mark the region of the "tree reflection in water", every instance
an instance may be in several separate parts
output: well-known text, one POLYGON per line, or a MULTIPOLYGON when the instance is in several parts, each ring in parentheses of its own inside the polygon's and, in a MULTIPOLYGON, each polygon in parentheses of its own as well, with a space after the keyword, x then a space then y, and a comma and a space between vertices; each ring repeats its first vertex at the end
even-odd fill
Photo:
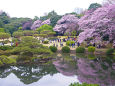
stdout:
POLYGON ((104 58, 101 56, 87 55, 89 56, 83 55, 76 56, 74 55, 64 54, 59 54, 56 59, 51 62, 41 65, 26 65, 16 66, 12 66, 5 68, 1 68, 0 71, 0 78, 6 78, 10 74, 12 73, 16 75, 20 80, 22 82, 25 84, 31 84, 31 83, 39 81, 43 76, 50 74, 52 76, 57 73, 59 72, 64 75, 69 77, 70 76, 77 76, 78 79, 80 83, 85 82, 89 83, 100 84, 102 86, 114 86, 115 84, 115 59, 112 58, 114 57, 104 57, 104 58))
POLYGON ((91 57, 86 56, 85 55, 83 59, 83 57, 81 58, 77 58, 80 56, 77 56, 76 61, 76 66, 72 64, 74 63, 73 61, 71 64, 70 60, 69 62, 63 59, 58 60, 53 62, 53 63, 58 71, 63 74, 67 76, 77 75, 79 81, 83 83, 84 82, 90 83, 99 84, 102 86, 114 86, 115 84, 115 60, 110 57, 103 58, 102 56, 94 56, 93 54, 94 58, 93 60, 93 56, 92 58, 90 54, 89 56, 91 57))
POLYGON ((13 66, 3 69, 2 67, 0 70, 0 78, 5 78, 6 77, 11 73, 15 74, 20 80, 22 82, 25 84, 30 84, 34 82, 36 82, 42 78, 44 76, 48 74, 50 74, 52 77, 54 73, 55 74, 59 72, 55 69, 54 65, 53 65, 50 63, 46 65, 45 64, 43 65, 25 65, 17 66, 13 67, 13 66))

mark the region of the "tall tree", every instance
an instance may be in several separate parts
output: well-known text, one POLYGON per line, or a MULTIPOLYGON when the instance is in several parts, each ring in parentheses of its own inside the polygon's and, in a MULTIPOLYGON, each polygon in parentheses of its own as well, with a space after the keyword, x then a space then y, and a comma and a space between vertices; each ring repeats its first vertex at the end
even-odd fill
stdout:
POLYGON ((91 3, 88 9, 88 10, 92 9, 96 10, 97 8, 102 7, 102 5, 98 3, 92 3, 92 5, 91 3))
POLYGON ((79 34, 79 38, 78 40, 79 42, 83 42, 85 40, 89 38, 93 38, 91 37, 95 38, 91 41, 98 42, 102 40, 100 39, 106 38, 104 37, 108 35, 109 36, 108 41, 111 42, 115 42, 115 23, 114 25, 115 21, 115 5, 107 5, 102 7, 98 9, 97 9, 94 11, 88 10, 82 18, 80 19, 78 25, 79 23, 79 29, 83 30, 84 31, 79 34))

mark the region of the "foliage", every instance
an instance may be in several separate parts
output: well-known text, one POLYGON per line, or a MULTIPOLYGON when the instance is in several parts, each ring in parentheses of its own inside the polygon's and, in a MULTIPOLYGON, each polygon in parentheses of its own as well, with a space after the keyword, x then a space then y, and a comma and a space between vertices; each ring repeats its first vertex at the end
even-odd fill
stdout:
POLYGON ((22 30, 22 27, 19 27, 18 30, 22 30))
POLYGON ((38 34, 38 32, 36 31, 29 30, 25 30, 23 31, 17 31, 13 33, 13 37, 18 38, 22 37, 23 36, 33 36, 34 34, 38 34))
POLYGON ((95 52, 95 47, 91 46, 88 47, 88 52, 95 52))
POLYGON ((89 84, 85 83, 79 84, 80 83, 75 83, 68 86, 100 86, 97 84, 89 84))
POLYGON ((39 37, 44 37, 44 38, 48 36, 47 34, 38 34, 39 37))
POLYGON ((44 47, 44 46, 40 44, 38 40, 30 36, 25 36, 27 37, 22 37, 19 45, 12 50, 12 53, 15 54, 19 54, 20 55, 18 59, 19 61, 20 59, 23 60, 21 59, 25 60, 29 60, 34 56, 32 55, 39 54, 37 55, 46 54, 51 54, 51 52, 49 48, 48 47, 44 47))
MULTIPOLYGON (((22 18, 10 17, 7 13, 3 12, 0 12, 0 28, 4 28, 4 31, 11 34, 11 36, 13 32, 18 30, 18 28, 22 26, 23 23, 29 20, 29 18, 22 18)), ((3 30, 2 31, 3 33, 3 30)), ((0 30, 0 32, 1 32, 1 31, 0 30)))
POLYGON ((68 14, 69 15, 65 15, 59 20, 58 21, 56 25, 53 29, 55 31, 59 33, 63 34, 67 32, 69 32, 70 35, 73 30, 77 31, 79 26, 78 23, 78 17, 77 19, 76 15, 68 14))
POLYGON ((57 33, 55 32, 51 32, 51 30, 48 34, 47 32, 48 36, 53 36, 57 33))
POLYGON ((23 23, 22 28, 24 30, 31 30, 32 20, 31 19, 23 23))
POLYGON ((56 11, 52 11, 47 14, 47 15, 40 17, 40 20, 43 21, 50 19, 50 24, 53 28, 55 26, 57 22, 57 21, 62 17, 55 12, 56 11))
POLYGON ((41 26, 42 27, 37 28, 37 30, 40 34, 41 31, 47 30, 52 31, 53 30, 52 26, 45 24, 41 26))
POLYGON ((41 34, 47 34, 49 36, 53 36, 57 33, 56 32, 49 30, 44 30, 39 33, 41 34))
POLYGON ((11 36, 10 35, 9 33, 3 33, 5 32, 2 33, 1 31, 0 35, 0 39, 4 39, 2 40, 7 39, 11 36))
POLYGON ((42 43, 47 44, 50 42, 47 40, 42 43))
POLYGON ((75 43, 75 41, 67 41, 66 44, 66 45, 70 46, 68 45, 71 45, 75 43))
POLYGON ((57 47, 53 46, 51 46, 49 47, 52 52, 56 52, 57 51, 57 47))
POLYGON ((102 40, 107 41, 109 41, 109 35, 107 34, 103 36, 102 40))
POLYGON ((58 20, 61 19, 61 16, 57 15, 53 15, 50 19, 51 23, 50 25, 53 27, 56 25, 58 20))
POLYGON ((66 32, 65 34, 64 32, 64 36, 69 36, 69 32, 66 32))
POLYGON ((11 46, 0 46, 0 50, 4 50, 5 51, 6 50, 10 50, 14 48, 11 46))
POLYGON ((10 41, 9 40, 5 40, 1 42, 4 44, 10 43, 10 41))
POLYGON ((62 46, 62 52, 65 53, 69 53, 70 52, 70 48, 68 46, 64 46, 63 48, 62 46))
POLYGON ((19 39, 17 38, 13 38, 12 41, 14 43, 19 42, 19 39))
POLYGON ((109 48, 106 52, 107 55, 112 55, 114 53, 114 49, 113 48, 109 48))
POLYGON ((23 32, 19 32, 17 31, 13 33, 13 37, 17 38, 21 38, 19 37, 24 36, 24 33, 23 32))
POLYGON ((5 32, 5 29, 4 28, 0 28, 0 32, 5 32))
POLYGON ((23 32, 24 36, 33 36, 34 34, 38 34, 38 32, 36 31, 28 30, 24 30, 23 32))
MULTIPOLYGON (((3 24, 8 24, 10 21, 10 19, 8 15, 6 14, 8 13, 2 12, 0 15, 0 19, 2 23, 3 24)), ((4 25, 2 25, 2 26, 3 26, 4 25)))
POLYGON ((102 37, 106 37, 104 36, 108 35, 108 38, 104 40, 109 40, 109 42, 114 42, 115 38, 115 29, 113 29, 115 26, 114 24, 113 24, 115 20, 114 21, 115 15, 114 15, 115 13, 114 8, 115 10, 115 5, 106 5, 104 6, 103 6, 95 10, 89 10, 84 13, 85 14, 84 16, 80 18, 78 23, 79 25, 79 29, 83 30, 84 31, 79 34, 78 42, 80 42, 81 43, 89 38, 93 37, 92 41, 98 42, 104 38, 102 37))
POLYGON ((12 33, 16 31, 20 29, 17 29, 22 26, 23 23, 29 20, 29 18, 19 18, 13 17, 15 18, 10 18, 10 22, 9 23, 4 25, 5 31, 11 33, 9 34, 14 34, 12 33))
POLYGON ((77 48, 76 49, 76 53, 84 53, 85 52, 85 48, 83 47, 79 47, 77 48))
POLYGON ((95 9, 95 10, 100 7, 102 7, 102 5, 97 3, 93 3, 89 6, 88 10, 95 9))
POLYGON ((88 54, 88 59, 92 60, 96 59, 96 56, 93 54, 88 54))
POLYGON ((1 56, 0 57, 0 66, 7 65, 8 64, 12 64, 16 63, 16 60, 12 58, 8 58, 7 56, 3 55, 1 56))
POLYGON ((49 37, 48 40, 53 40, 57 39, 57 37, 49 37))
POLYGON ((37 36, 38 38, 38 34, 35 33, 35 34, 32 35, 36 38, 37 36))
POLYGON ((83 14, 77 14, 77 17, 80 18, 85 15, 83 14))
POLYGON ((77 33, 74 29, 71 33, 72 36, 76 36, 77 34, 77 33))

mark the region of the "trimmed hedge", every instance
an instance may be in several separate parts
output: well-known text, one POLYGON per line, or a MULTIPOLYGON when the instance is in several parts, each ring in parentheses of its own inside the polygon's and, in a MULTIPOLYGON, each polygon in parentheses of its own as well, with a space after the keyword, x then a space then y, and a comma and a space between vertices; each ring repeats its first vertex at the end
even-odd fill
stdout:
POLYGON ((64 46, 63 48, 62 46, 62 52, 65 53, 70 53, 70 48, 68 46, 64 46))
POLYGON ((51 46, 49 47, 52 52, 56 52, 57 51, 57 47, 53 46, 51 46))
POLYGON ((47 44, 49 43, 49 41, 45 41, 42 43, 47 44))
POLYGON ((114 53, 114 49, 112 48, 111 48, 107 50, 106 53, 108 55, 112 55, 114 53))
POLYGON ((76 53, 84 53, 85 52, 85 48, 83 47, 79 47, 77 48, 76 49, 76 53))
POLYGON ((71 43, 71 45, 75 43, 74 41, 67 41, 66 44, 68 47, 71 43))
POLYGON ((91 46, 88 47, 88 52, 95 52, 95 47, 91 46))

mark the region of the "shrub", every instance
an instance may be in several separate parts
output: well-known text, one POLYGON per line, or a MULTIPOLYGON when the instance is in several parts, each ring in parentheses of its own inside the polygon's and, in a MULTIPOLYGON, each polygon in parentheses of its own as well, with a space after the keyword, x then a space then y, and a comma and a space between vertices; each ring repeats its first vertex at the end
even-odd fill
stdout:
POLYGON ((38 34, 38 37, 47 37, 49 35, 45 34, 38 34))
POLYGON ((11 46, 0 46, 0 49, 5 51, 6 50, 10 50, 14 48, 11 46))
POLYGON ((85 52, 85 48, 83 47, 79 47, 77 48, 76 49, 76 53, 84 53, 85 52))
POLYGON ((50 42, 47 40, 42 43, 47 44, 50 42))
POLYGON ((75 84, 71 84, 68 86, 100 86, 97 84, 91 84, 83 83, 81 84, 77 83, 73 83, 75 84))
POLYGON ((95 47, 91 46, 88 47, 88 52, 95 52, 95 47))
POLYGON ((76 42, 72 41, 67 41, 66 44, 68 47, 71 43, 71 45, 76 42))
POLYGON ((88 46, 84 43, 81 43, 80 45, 81 47, 85 47, 88 46))
POLYGON ((62 52, 65 53, 69 53, 70 52, 70 48, 68 46, 64 46, 63 48, 62 46, 62 52))
POLYGON ((57 51, 57 47, 53 46, 51 46, 49 47, 52 52, 56 52, 57 51))
POLYGON ((106 48, 112 48, 113 44, 112 43, 108 43, 106 46, 106 48))
POLYGON ((50 40, 54 40, 58 38, 56 37, 50 37, 48 39, 50 40))
POLYGON ((109 55, 113 54, 114 50, 115 49, 111 48, 107 50, 106 53, 108 55, 109 55))

